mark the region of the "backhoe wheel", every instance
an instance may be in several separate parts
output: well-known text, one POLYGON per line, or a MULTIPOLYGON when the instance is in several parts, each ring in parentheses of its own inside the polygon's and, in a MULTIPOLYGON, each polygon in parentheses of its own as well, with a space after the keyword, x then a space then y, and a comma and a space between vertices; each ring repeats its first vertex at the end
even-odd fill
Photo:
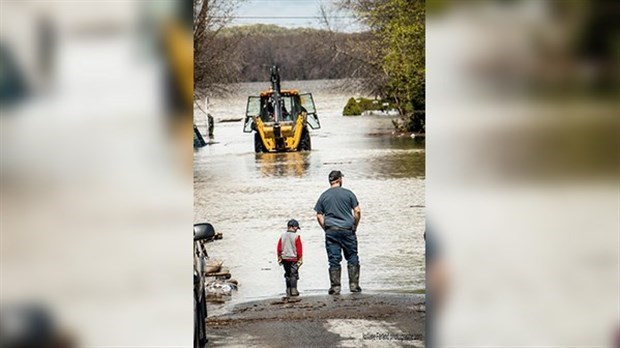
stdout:
POLYGON ((310 151, 311 149, 311 140, 309 132, 307 128, 304 128, 302 132, 300 141, 298 149, 301 151, 310 151))
POLYGON ((264 147, 260 134, 256 132, 255 134, 254 141, 255 152, 258 153, 264 152, 264 147))

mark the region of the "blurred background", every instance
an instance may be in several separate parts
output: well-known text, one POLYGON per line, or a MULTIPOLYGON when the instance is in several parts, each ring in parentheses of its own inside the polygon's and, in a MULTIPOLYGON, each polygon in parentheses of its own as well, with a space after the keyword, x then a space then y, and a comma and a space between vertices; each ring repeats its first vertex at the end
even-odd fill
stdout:
POLYGON ((618 168, 619 130, 619 58, 618 1, 437 1, 427 0, 426 40, 427 98, 427 223, 438 257, 426 263, 429 287, 436 286, 442 295, 433 311, 432 337, 436 346, 506 346, 607 347, 618 346, 620 315, 619 258, 620 254, 618 168))
POLYGON ((100 346, 190 346, 192 341, 191 246, 192 197, 191 101, 182 98, 192 91, 191 4, 173 1, 84 2, 1 1, 0 17, 1 183, 2 318, 0 323, 2 347, 100 346))

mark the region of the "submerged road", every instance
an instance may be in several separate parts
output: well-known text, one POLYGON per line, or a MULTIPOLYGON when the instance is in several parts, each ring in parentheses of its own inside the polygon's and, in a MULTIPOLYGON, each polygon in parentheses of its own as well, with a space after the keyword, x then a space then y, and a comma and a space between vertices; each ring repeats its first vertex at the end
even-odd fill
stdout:
MULTIPOLYGON (((384 116, 342 117, 341 112, 350 94, 338 92, 333 81, 283 81, 283 88, 295 88, 313 93, 322 128, 311 132, 313 151, 306 152, 271 154, 255 154, 253 150, 253 135, 242 133, 242 122, 217 122, 241 117, 244 113, 247 96, 269 87, 264 83, 239 84, 235 89, 238 93, 227 98, 211 100, 210 112, 215 120, 214 144, 194 152, 194 174, 195 222, 210 222, 225 238, 208 245, 209 256, 223 261, 239 284, 239 288, 228 302, 208 305, 209 317, 229 315, 250 301, 266 301, 270 303, 284 295, 285 287, 282 268, 278 266, 275 255, 276 243, 289 218, 296 218, 301 224, 300 234, 304 243, 304 264, 301 268, 298 287, 304 304, 316 296, 322 300, 329 286, 327 257, 324 246, 324 233, 317 224, 313 207, 318 197, 328 186, 327 174, 335 168, 344 172, 344 186, 354 191, 360 202, 362 217, 357 234, 361 267, 360 285, 364 290, 361 300, 375 302, 370 294, 401 296, 410 308, 425 289, 424 233, 425 219, 425 152, 423 140, 393 135, 392 117, 384 116)), ((305 320, 304 325, 312 322, 316 330, 308 331, 308 335, 320 335, 321 339, 336 338, 334 330, 350 330, 327 323, 341 317, 329 316, 305 320), (324 336, 324 329, 333 333, 324 336)), ((400 324, 404 333, 419 332, 411 319, 400 324)), ((261 328, 270 322, 254 322, 243 330, 252 328, 259 339, 261 328)), ((194 119, 204 134, 205 116, 198 111, 194 119)), ((235 330, 225 325, 213 330, 223 337, 235 330)), ((371 311, 352 316, 350 320, 365 320, 371 311)), ((350 325, 363 325, 354 332, 359 338, 365 324, 359 321, 350 325)), ((327 298, 322 306, 320 312, 334 304, 327 298)), ((215 346, 229 346, 222 337, 215 346)), ((343 284, 347 283, 346 270, 342 277, 343 284)), ((346 287, 342 294, 348 296, 346 287)), ((338 340, 350 334, 342 334, 338 340)))

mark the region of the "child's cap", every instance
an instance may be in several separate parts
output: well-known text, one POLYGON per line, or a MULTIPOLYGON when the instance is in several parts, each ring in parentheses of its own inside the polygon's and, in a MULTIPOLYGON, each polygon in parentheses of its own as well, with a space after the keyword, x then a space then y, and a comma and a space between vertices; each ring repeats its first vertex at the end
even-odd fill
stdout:
POLYGON ((293 219, 292 219, 288 221, 287 226, 288 227, 298 227, 296 228, 301 229, 297 220, 293 219))

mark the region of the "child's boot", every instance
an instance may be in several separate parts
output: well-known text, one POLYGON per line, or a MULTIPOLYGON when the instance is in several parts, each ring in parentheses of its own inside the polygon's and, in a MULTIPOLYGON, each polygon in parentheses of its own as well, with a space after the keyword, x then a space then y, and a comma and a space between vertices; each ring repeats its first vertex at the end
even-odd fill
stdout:
POLYGON ((291 282, 289 277, 285 277, 286 283, 286 296, 289 297, 292 295, 291 290, 291 282))
POLYGON ((297 278, 295 277, 291 277, 290 280, 290 295, 293 296, 299 296, 299 293, 297 289, 297 278))

